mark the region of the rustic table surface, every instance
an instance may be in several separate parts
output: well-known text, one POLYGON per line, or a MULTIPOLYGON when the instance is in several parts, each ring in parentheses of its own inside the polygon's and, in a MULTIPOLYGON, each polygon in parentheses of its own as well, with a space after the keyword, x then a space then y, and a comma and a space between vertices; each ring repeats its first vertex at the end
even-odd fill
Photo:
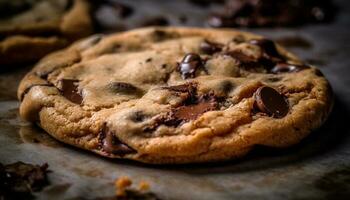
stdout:
MULTIPOLYGON (((18 113, 19 103, 16 98, 17 84, 31 66, 0 73, 0 163, 7 163, 21 161, 38 164, 48 163, 52 171, 49 175, 50 185, 41 192, 35 194, 40 199, 76 199, 109 196, 114 193, 113 181, 120 176, 128 176, 136 182, 143 180, 149 181, 152 190, 161 198, 170 199, 257 199, 350 199, 350 128, 349 124, 350 112, 350 1, 338 0, 336 2, 340 9, 336 20, 330 24, 311 25, 294 28, 252 29, 248 30, 282 42, 297 38, 301 43, 290 44, 288 48, 305 60, 319 67, 331 83, 335 93, 335 104, 333 112, 325 125, 313 133, 300 144, 291 148, 280 150, 257 148, 245 158, 238 161, 219 163, 170 166, 156 166, 140 164, 136 162, 109 160, 81 150, 67 146, 54 140, 38 128, 20 119, 18 113)), ((187 26, 203 26, 203 22, 207 15, 202 8, 190 5, 183 1, 160 1, 152 0, 144 1, 124 1, 135 5, 136 10, 135 15, 128 19, 127 23, 134 24, 146 14, 165 15, 172 19, 171 24, 179 25, 176 16, 182 14, 188 17, 187 26)))

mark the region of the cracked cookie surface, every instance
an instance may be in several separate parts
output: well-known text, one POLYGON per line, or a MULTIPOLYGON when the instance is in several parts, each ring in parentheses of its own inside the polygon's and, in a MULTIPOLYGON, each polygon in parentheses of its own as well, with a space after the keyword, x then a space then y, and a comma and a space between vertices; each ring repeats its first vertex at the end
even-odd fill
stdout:
POLYGON ((12 0, 10 1, 0 1, 0 64, 8 66, 36 61, 45 55, 51 52, 64 47, 76 39, 87 36, 92 33, 92 25, 89 12, 89 3, 85 0, 12 0))
POLYGON ((253 34, 225 29, 169 28, 152 27, 111 35, 95 35, 80 41, 61 51, 51 54, 40 61, 37 65, 22 81, 18 90, 18 97, 21 101, 20 112, 22 118, 37 124, 58 140, 99 154, 105 157, 130 159, 148 163, 184 163, 226 160, 241 157, 251 150, 256 144, 274 147, 286 147, 297 143, 326 120, 332 108, 332 93, 329 83, 318 69, 304 63, 295 56, 273 42, 253 34))

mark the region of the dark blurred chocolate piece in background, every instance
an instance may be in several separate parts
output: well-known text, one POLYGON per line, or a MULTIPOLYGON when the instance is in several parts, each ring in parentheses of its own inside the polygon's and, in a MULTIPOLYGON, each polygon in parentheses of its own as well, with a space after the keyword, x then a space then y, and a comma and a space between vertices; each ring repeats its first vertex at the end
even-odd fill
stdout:
POLYGON ((106 32, 123 31, 127 30, 127 26, 123 23, 123 19, 130 17, 134 12, 134 9, 130 6, 120 2, 112 0, 89 0, 92 2, 93 6, 92 13, 95 29, 96 32, 106 32))
POLYGON ((286 26, 297 26, 309 23, 313 23, 328 22, 332 21, 335 16, 336 9, 331 0, 287 0, 283 1, 275 0, 227 0, 224 9, 222 13, 213 14, 208 20, 208 24, 213 27, 263 27, 286 26))
POLYGON ((148 17, 141 22, 140 25, 141 27, 152 26, 167 26, 169 25, 169 21, 163 16, 154 16, 152 17, 148 17))

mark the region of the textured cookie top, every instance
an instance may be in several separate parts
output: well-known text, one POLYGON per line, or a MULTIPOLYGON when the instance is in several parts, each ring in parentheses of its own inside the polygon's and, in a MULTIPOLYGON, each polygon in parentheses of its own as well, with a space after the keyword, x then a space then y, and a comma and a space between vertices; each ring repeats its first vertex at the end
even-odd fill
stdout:
POLYGON ((331 108, 331 92, 328 83, 319 70, 306 64, 271 41, 252 34, 235 31, 185 28, 146 28, 108 36, 96 35, 77 43, 63 51, 55 53, 43 59, 23 80, 17 93, 22 102, 20 112, 22 117, 30 121, 37 122, 52 135, 62 141, 111 157, 123 157, 152 163, 191 162, 221 160, 242 155, 256 144, 271 146, 286 146, 296 143, 325 120, 331 108))

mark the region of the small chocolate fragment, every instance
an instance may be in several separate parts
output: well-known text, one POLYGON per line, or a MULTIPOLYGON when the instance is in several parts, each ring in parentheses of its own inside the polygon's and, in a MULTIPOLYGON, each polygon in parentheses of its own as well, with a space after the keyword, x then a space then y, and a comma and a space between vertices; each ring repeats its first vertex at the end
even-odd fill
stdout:
POLYGON ((201 58, 198 54, 193 53, 190 53, 186 54, 182 61, 178 64, 178 72, 179 70, 181 74, 183 79, 192 78, 194 78, 197 70, 203 67, 203 62, 201 58))
POLYGON ((126 154, 136 153, 136 151, 127 145, 121 142, 115 135, 112 131, 110 131, 106 125, 107 124, 105 124, 102 129, 99 136, 99 139, 101 147, 106 153, 114 154, 119 156, 123 156, 126 154))
POLYGON ((200 48, 203 53, 211 55, 222 50, 223 46, 223 45, 218 43, 207 41, 209 40, 205 40, 200 44, 200 48))
POLYGON ((83 98, 79 90, 78 91, 78 86, 79 80, 71 79, 62 79, 61 81, 60 79, 61 89, 62 95, 72 102, 77 104, 81 104, 83 100, 83 98))
POLYGON ((309 69, 310 67, 306 65, 300 65, 284 63, 278 63, 269 71, 272 73, 276 74, 283 73, 298 72, 305 69, 309 69))
POLYGON ((255 105, 259 111, 266 113, 273 117, 278 118, 283 118, 289 111, 289 106, 287 101, 285 97, 273 88, 267 86, 263 86, 259 88, 258 88, 254 95, 255 101, 255 105))
POLYGON ((129 83, 123 82, 111 82, 113 83, 109 83, 108 86, 109 89, 116 93, 131 94, 139 94, 141 92, 140 89, 133 85, 129 83))

